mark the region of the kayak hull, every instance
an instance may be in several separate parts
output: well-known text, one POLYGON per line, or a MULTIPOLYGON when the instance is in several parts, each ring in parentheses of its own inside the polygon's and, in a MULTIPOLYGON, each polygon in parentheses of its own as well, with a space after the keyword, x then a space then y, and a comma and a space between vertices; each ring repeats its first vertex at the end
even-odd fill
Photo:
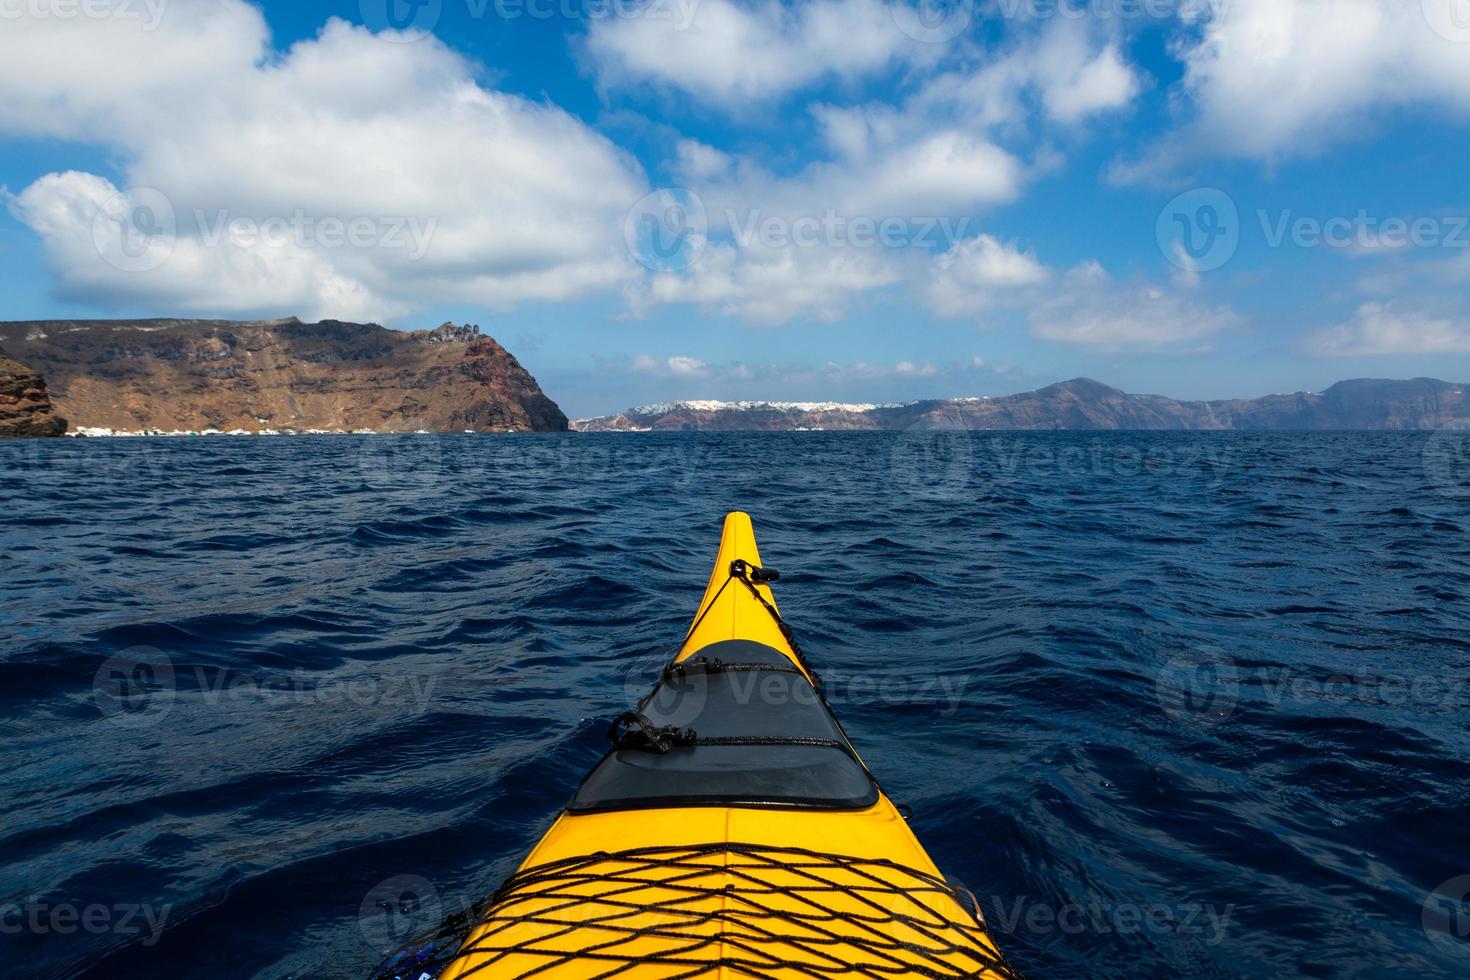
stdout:
MULTIPOLYGON (((456 957, 440 978, 553 976, 558 978, 635 977, 640 979, 696 977, 930 976, 997 977, 1013 975, 973 912, 942 876, 891 800, 874 784, 872 805, 850 808, 717 802, 562 813, 525 859, 514 877, 487 903, 456 957)), ((741 512, 727 516, 715 565, 691 628, 672 663, 716 669, 703 651, 729 648, 728 640, 750 640, 786 657, 781 669, 805 682, 817 680, 781 624, 769 583, 731 575, 732 562, 762 568, 750 518, 741 512)), ((867 773, 838 726, 835 741, 867 773)))

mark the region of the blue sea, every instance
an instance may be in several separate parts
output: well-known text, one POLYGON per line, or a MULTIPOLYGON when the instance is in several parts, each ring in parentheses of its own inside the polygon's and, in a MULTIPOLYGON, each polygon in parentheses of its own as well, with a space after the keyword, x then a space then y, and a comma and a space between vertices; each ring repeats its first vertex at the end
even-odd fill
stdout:
POLYGON ((750 511, 767 563, 783 572, 776 594, 854 743, 946 874, 976 894, 1002 950, 1029 977, 1461 977, 1470 975, 1470 476, 1462 434, 793 433, 747 434, 80 439, 0 445, 0 959, 5 977, 361 977, 395 944, 488 894, 517 864, 604 749, 606 723, 645 690, 695 611, 727 510, 750 511))

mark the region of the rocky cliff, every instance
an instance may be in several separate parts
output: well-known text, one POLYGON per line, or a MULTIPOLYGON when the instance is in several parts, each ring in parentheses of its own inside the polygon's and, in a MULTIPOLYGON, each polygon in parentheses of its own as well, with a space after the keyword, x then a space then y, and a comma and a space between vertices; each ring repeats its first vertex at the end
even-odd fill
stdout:
POLYGON ((474 326, 445 325, 408 334, 372 324, 325 321, 307 324, 293 318, 273 321, 149 320, 117 321, 41 321, 0 323, 0 345, 47 377, 53 401, 77 431, 149 432, 470 431, 559 431, 567 429, 567 418, 509 352, 474 326))
POLYGON ((48 394, 46 381, 39 374, 0 353, 0 438, 24 438, 61 436, 67 431, 68 422, 55 409, 48 394))
POLYGON ((779 430, 1110 429, 1223 429, 1262 430, 1329 429, 1433 429, 1470 416, 1467 386, 1423 378, 1406 381, 1360 380, 1341 382, 1320 393, 1301 393, 1242 400, 1182 401, 1155 395, 1134 395, 1089 379, 1076 379, 1029 392, 1000 397, 918 401, 898 404, 864 404, 685 401, 646 406, 610 416, 576 421, 573 427, 583 431, 779 430))

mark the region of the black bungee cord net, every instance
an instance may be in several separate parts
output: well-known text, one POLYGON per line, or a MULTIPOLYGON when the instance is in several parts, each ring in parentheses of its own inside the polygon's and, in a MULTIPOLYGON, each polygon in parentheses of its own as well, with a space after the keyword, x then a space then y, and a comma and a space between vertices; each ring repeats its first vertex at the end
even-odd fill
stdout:
POLYGON ((968 910, 963 893, 937 876, 884 859, 829 854, 800 848, 734 843, 650 847, 577 856, 523 870, 506 882, 476 915, 467 941, 438 980, 575 976, 589 980, 633 975, 670 980, 714 976, 722 969, 737 977, 896 978, 1017 977, 968 910))

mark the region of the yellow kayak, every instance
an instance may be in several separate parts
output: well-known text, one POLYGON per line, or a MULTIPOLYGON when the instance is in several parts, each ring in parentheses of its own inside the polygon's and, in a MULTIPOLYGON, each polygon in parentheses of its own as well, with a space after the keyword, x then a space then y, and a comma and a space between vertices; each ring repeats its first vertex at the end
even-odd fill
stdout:
POLYGON ((688 634, 653 691, 611 727, 612 748, 588 775, 564 811, 507 882, 459 925, 451 961, 422 971, 411 956, 377 975, 422 978, 635 978, 990 977, 1015 976, 985 930, 972 898, 948 884, 856 753, 820 693, 820 682, 780 617, 747 514, 727 515, 714 569, 688 634))

